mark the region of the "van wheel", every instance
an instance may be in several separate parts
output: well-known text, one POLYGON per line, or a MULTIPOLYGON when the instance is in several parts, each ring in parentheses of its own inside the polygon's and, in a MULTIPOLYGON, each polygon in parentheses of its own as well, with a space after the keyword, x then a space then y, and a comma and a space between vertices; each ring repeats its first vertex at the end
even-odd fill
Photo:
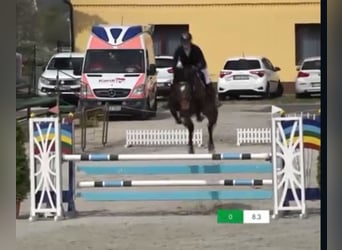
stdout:
POLYGON ((148 98, 145 100, 145 104, 143 110, 142 110, 140 115, 139 118, 141 120, 147 120, 151 115, 150 113, 151 111, 149 99, 148 98))
POLYGON ((153 111, 151 113, 151 117, 156 117, 157 113, 157 107, 158 105, 157 100, 157 96, 155 96, 154 103, 154 104, 151 111, 153 111))

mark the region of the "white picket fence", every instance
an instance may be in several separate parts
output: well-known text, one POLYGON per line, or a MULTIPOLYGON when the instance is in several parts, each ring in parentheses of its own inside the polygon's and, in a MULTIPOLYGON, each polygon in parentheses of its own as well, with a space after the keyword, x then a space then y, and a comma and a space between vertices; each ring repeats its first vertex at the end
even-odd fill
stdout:
POLYGON ((316 120, 317 114, 315 113, 306 113, 302 112, 300 113, 289 113, 284 115, 287 117, 301 117, 305 119, 311 119, 316 120))
POLYGON ((271 143, 271 128, 238 128, 237 131, 237 146, 239 146, 242 144, 256 144, 271 143))
MULTIPOLYGON (((159 129, 161 130, 126 130, 126 143, 125 147, 136 146, 140 146, 173 145, 187 145, 189 136, 187 129, 168 129, 170 130, 164 129, 165 130, 159 129)), ((193 139, 193 143, 199 147, 203 146, 203 133, 202 129, 195 129, 193 139)))
MULTIPOLYGON (((237 140, 236 144, 239 146, 242 144, 264 144, 271 143, 271 129, 269 128, 238 128, 237 131, 237 140)), ((303 118, 316 120, 316 119, 318 115, 315 113, 306 113, 303 112, 299 113, 291 113, 285 114, 285 116, 290 117, 303 117, 303 118)))

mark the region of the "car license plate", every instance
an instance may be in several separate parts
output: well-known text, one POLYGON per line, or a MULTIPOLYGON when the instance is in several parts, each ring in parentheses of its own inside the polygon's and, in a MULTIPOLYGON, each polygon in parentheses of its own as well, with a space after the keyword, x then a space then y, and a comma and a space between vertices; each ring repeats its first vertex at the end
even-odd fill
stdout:
POLYGON ((248 80, 249 78, 249 76, 245 75, 237 75, 233 76, 233 79, 236 80, 248 80))
POLYGON ((68 86, 61 86, 59 87, 61 91, 70 91, 71 88, 68 86))
POLYGON ((119 105, 112 105, 110 106, 109 107, 109 111, 120 111, 121 110, 121 106, 119 105))
POLYGON ((312 82, 312 87, 318 87, 322 84, 319 82, 314 82, 313 84, 312 82))

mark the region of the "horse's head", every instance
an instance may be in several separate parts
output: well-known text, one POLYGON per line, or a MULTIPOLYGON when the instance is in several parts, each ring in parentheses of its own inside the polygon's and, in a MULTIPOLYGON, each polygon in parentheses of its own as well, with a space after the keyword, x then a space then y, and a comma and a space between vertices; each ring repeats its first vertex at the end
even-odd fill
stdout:
POLYGON ((192 83, 194 80, 195 73, 194 69, 190 66, 184 66, 182 67, 176 67, 173 69, 174 81, 175 82, 188 82, 192 83))
POLYGON ((190 67, 185 67, 179 68, 175 67, 173 71, 174 80, 172 86, 173 95, 177 100, 177 102, 181 104, 180 105, 182 110, 188 110, 190 107, 191 100, 193 99, 193 92, 192 88, 194 83, 194 72, 192 68, 190 67))

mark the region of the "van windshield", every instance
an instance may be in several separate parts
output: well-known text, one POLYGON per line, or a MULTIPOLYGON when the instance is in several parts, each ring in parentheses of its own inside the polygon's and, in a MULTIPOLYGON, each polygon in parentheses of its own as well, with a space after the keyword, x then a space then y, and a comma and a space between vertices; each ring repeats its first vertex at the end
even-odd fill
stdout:
POLYGON ((113 50, 88 50, 86 56, 84 68, 84 73, 145 73, 144 50, 138 49, 115 49, 113 50))
POLYGON ((65 70, 71 70, 75 69, 80 70, 82 66, 83 62, 83 58, 81 57, 54 57, 50 62, 47 67, 48 70, 58 70, 56 69, 65 70))

